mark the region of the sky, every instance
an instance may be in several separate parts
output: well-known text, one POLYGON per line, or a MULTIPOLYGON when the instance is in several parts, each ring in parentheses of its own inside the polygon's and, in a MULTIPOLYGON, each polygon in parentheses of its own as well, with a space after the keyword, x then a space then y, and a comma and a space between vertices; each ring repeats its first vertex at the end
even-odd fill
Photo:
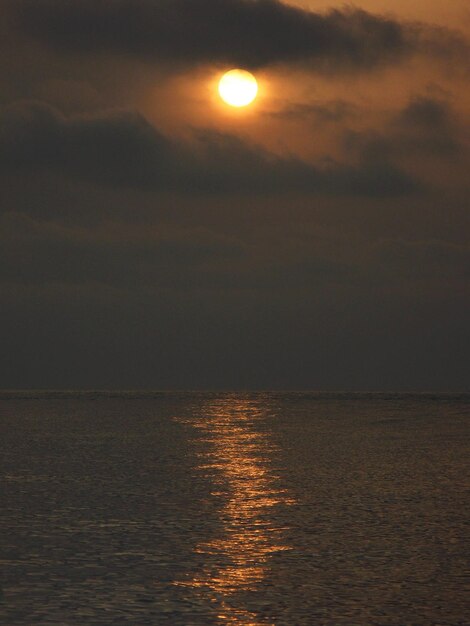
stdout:
POLYGON ((413 390, 456 391, 469 390, 470 288, 470 7, 467 0, 361 0, 348 6, 324 0, 281 2, 273 0, 4 0, 0 6, 0 369, 2 388, 413 390), (251 106, 236 110, 219 100, 217 82, 231 68, 247 69, 258 78, 259 96, 251 106))

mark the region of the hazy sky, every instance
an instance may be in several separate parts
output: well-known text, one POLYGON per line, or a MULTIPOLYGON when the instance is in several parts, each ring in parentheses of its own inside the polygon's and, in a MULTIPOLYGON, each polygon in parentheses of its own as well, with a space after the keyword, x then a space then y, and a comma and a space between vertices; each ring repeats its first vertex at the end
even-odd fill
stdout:
POLYGON ((470 185, 470 7, 467 0, 363 0, 347 7, 323 0, 283 3, 269 0, 5 0, 0 7, 0 364, 2 387, 358 389, 468 390, 469 371, 470 185), (257 77, 261 91, 253 106, 237 111, 220 102, 216 84, 223 72, 234 67, 248 68, 257 77))

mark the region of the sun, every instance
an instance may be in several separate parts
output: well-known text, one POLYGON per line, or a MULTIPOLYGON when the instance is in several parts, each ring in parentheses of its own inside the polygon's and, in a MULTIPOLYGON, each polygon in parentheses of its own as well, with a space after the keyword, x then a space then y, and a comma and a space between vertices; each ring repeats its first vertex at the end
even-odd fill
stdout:
POLYGON ((248 71, 240 69, 232 69, 223 75, 219 82, 218 88, 219 94, 223 101, 233 107, 243 107, 252 103, 256 97, 258 92, 258 85, 254 76, 248 71))

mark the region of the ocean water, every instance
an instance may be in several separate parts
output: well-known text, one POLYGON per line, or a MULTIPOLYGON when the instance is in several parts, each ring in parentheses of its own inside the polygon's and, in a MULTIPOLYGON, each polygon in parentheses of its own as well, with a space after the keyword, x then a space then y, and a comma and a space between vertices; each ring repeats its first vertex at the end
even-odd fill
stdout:
POLYGON ((470 395, 413 394, 1 392, 0 397, 2 591, 0 621, 7 626, 36 624, 69 626, 108 625, 309 625, 452 626, 469 624, 469 519, 468 480, 470 395))

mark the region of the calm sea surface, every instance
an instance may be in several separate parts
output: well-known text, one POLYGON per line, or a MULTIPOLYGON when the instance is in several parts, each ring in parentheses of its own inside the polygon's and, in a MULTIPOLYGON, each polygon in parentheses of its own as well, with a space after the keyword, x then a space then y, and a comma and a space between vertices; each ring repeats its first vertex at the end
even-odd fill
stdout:
POLYGON ((469 593, 468 478, 470 395, 263 393, 195 393, 1 392, 0 397, 1 496, 0 531, 2 569, 1 623, 7 626, 21 625, 252 625, 395 625, 469 625, 469 593))

